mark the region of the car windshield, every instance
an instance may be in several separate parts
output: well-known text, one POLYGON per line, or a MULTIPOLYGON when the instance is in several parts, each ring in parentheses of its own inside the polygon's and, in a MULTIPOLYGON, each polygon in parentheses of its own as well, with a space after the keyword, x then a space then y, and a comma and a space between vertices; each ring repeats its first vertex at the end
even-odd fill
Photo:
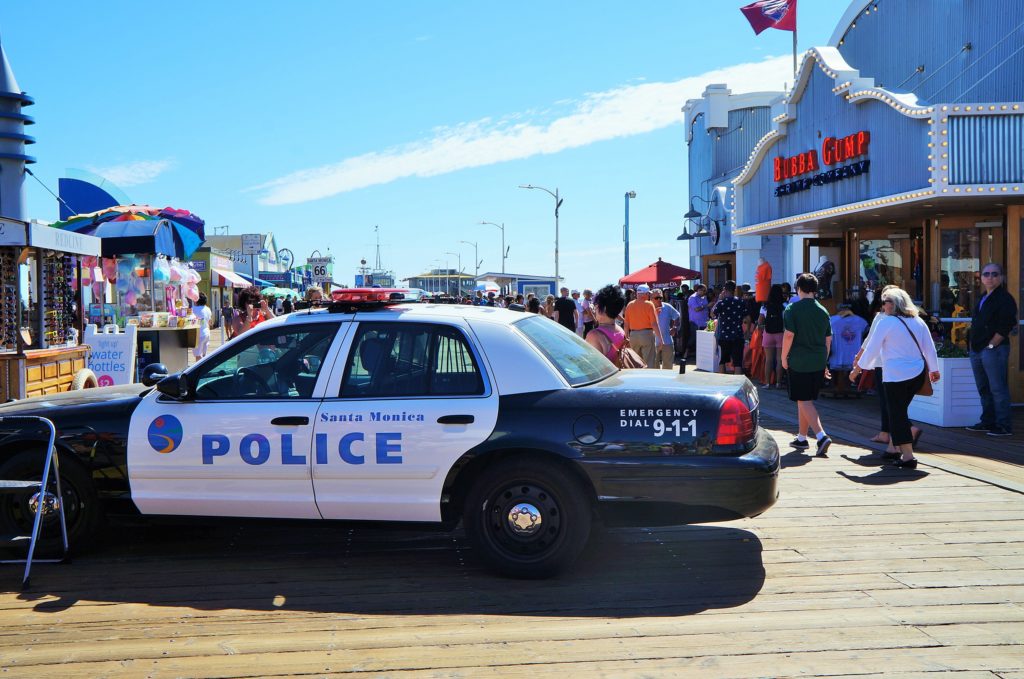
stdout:
POLYGON ((515 323, 514 327, 524 334, 528 339, 559 371, 572 386, 579 386, 596 382, 618 371, 615 365, 593 347, 575 334, 548 319, 536 315, 515 323))

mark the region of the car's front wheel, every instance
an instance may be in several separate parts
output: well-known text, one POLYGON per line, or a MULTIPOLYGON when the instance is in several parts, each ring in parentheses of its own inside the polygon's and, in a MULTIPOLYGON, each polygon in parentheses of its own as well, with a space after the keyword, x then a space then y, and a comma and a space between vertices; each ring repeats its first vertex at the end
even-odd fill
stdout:
MULTIPOLYGON (((51 468, 45 495, 37 489, 0 495, 0 533, 30 536, 37 507, 43 507, 40 544, 49 551, 62 545, 59 517, 54 502, 57 495, 56 478, 51 468)), ((73 461, 62 456, 60 462, 60 496, 64 511, 69 542, 72 548, 80 550, 92 540, 99 526, 101 517, 95 488, 87 471, 73 461)), ((42 476, 44 457, 42 451, 25 451, 12 456, 0 465, 0 479, 9 480, 40 481, 42 476)))
POLYGON ((476 480, 467 497, 463 518, 466 533, 483 562, 491 569, 503 575, 520 578, 540 578, 552 576, 565 569, 575 561, 586 545, 591 530, 591 508, 587 492, 582 483, 561 465, 536 458, 508 458, 485 470, 476 480))

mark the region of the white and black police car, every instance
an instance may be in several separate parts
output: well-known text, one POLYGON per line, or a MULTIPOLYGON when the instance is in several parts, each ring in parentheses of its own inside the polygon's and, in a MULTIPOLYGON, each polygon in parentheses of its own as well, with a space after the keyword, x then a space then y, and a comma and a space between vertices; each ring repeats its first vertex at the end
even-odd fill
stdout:
MULTIPOLYGON (((392 290, 349 290, 329 307, 274 318, 242 334, 179 375, 147 374, 144 384, 104 388, 33 398, 0 406, 0 416, 42 415, 55 422, 65 512, 72 546, 88 544, 104 515, 124 511, 149 515, 256 517, 433 524, 454 528, 460 521, 480 558, 493 570, 515 577, 547 577, 569 566, 583 550, 595 519, 610 525, 664 525, 721 521, 759 515, 776 502, 780 459, 775 441, 758 425, 757 394, 744 377, 656 370, 620 370, 580 338, 544 317, 496 308, 425 304, 395 304, 392 290)), ((28 426, 0 423, 0 479, 40 479, 46 434, 28 426)), ((0 495, 0 532, 25 531, 37 500, 0 495)))

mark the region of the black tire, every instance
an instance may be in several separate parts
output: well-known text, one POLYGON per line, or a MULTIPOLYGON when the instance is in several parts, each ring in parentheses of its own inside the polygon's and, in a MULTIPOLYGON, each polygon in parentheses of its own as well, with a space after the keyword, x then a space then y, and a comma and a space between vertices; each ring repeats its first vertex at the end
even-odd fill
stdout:
POLYGON ((570 471, 555 463, 531 457, 501 461, 484 471, 469 491, 464 509, 463 522, 467 535, 481 559, 488 568, 502 575, 517 578, 543 578, 555 575, 569 567, 579 556, 589 539, 591 526, 591 507, 585 487, 570 471), (515 508, 522 504, 529 504, 539 514, 515 512, 515 508), (512 516, 524 518, 517 529, 512 522, 512 516))
MULTIPOLYGON (((101 515, 95 486, 87 472, 66 455, 60 455, 61 491, 70 548, 76 551, 82 551, 92 542, 100 525, 101 515)), ((0 495, 0 533, 11 535, 30 535, 35 515, 29 507, 29 499, 38 492, 32 491, 0 495)), ((40 450, 17 453, 9 458, 0 465, 0 480, 41 480, 45 454, 40 450)), ((59 517, 55 512, 43 517, 40 545, 48 551, 61 547, 61 537, 59 517)), ((50 493, 56 494, 56 480, 52 468, 47 487, 50 493)))

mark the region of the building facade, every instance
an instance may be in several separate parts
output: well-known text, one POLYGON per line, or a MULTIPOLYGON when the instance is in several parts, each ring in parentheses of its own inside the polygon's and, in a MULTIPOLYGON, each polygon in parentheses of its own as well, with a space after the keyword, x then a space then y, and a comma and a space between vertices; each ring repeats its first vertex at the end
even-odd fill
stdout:
MULTIPOLYGON (((829 44, 806 51, 792 89, 773 103, 769 127, 751 146, 732 182, 729 222, 734 243, 760 237, 763 256, 773 265, 775 282, 790 281, 800 272, 812 271, 829 280, 823 303, 830 307, 845 298, 871 298, 885 285, 898 284, 926 309, 946 319, 950 344, 965 344, 967 321, 954 320, 969 315, 980 297, 980 267, 992 261, 1006 269, 1006 284, 1020 303, 1022 290, 1021 242, 1024 231, 1024 3, 1014 0, 853 0, 829 44), (789 247, 775 248, 764 244, 777 237, 791 240, 789 247)), ((1020 337, 1014 337, 1011 365, 1015 401, 1024 399, 1020 337)), ((737 260, 737 278, 753 277, 749 265, 737 260)))
POLYGON ((783 92, 768 92, 733 94, 724 83, 708 85, 701 99, 687 101, 683 109, 685 115, 688 155, 688 187, 690 208, 706 216, 687 226, 691 233, 698 232, 703 234, 690 240, 690 268, 701 272, 703 281, 712 285, 719 285, 730 279, 752 280, 752 273, 762 252, 782 249, 789 240, 786 236, 740 238, 734 234, 734 222, 728 208, 733 202, 733 180, 743 168, 751 149, 771 128, 771 103, 782 96, 783 92))

